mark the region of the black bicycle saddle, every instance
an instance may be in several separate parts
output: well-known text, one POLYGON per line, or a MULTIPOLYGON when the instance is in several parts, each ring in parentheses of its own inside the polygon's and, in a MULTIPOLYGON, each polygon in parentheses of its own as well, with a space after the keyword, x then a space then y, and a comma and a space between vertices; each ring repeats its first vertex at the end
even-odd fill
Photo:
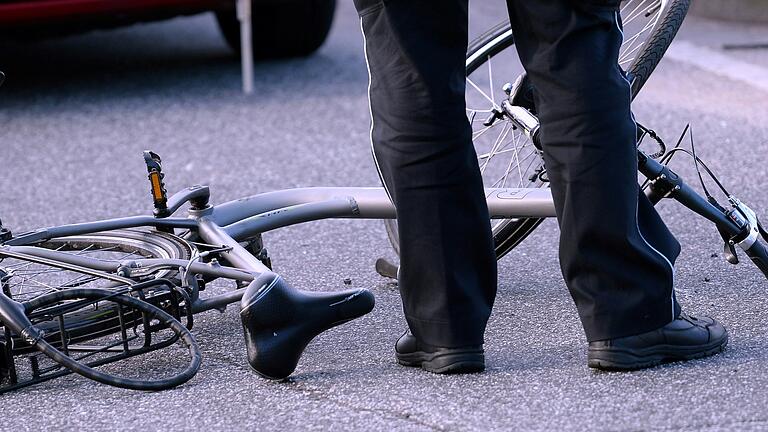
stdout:
POLYGON ((249 285, 241 300, 241 319, 243 327, 249 363, 255 372, 268 379, 278 380, 286 378, 294 371, 305 348, 314 337, 326 330, 366 314, 372 310, 375 302, 373 294, 365 289, 350 290, 339 292, 313 292, 297 290, 291 287, 277 274, 270 272, 263 272, 249 285))

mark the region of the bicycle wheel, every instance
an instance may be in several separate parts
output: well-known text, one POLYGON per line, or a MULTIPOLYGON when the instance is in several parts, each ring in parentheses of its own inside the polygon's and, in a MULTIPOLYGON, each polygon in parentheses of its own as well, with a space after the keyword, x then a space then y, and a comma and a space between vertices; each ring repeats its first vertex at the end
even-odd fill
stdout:
MULTIPOLYGON (((164 232, 135 229, 125 229, 52 239, 29 246, 98 260, 104 269, 111 268, 117 269, 119 263, 134 260, 148 258, 177 259, 189 259, 192 249, 189 244, 176 236, 164 232)), ((64 289, 73 288, 110 288, 113 283, 108 280, 63 269, 56 269, 44 264, 38 264, 6 257, 0 256, 0 267, 13 277, 9 283, 10 297, 19 302, 29 301, 36 297, 64 289)), ((177 270, 161 270, 136 282, 150 278, 162 278, 171 279, 177 274, 177 270)))
MULTIPOLYGON (((466 60, 467 82, 467 113, 473 128, 473 142, 477 153, 485 187, 535 188, 548 186, 542 153, 506 116, 488 126, 488 118, 507 96, 503 84, 512 82, 524 72, 513 46, 514 40, 509 22, 504 22, 491 29, 470 43, 466 60)), ((619 62, 632 83, 633 97, 638 93, 660 61, 677 32, 689 8, 690 0, 627 0, 622 2, 620 10, 625 38, 619 56, 619 62)), ((537 228, 543 220, 539 218, 517 218, 492 221, 492 231, 498 260, 515 247, 537 228)), ((385 221, 387 234, 394 249, 399 255, 399 240, 396 222, 392 220, 385 221)))
MULTIPOLYGON (((54 239, 16 249, 35 255, 51 252, 76 260, 86 258, 96 260, 100 272, 95 275, 4 255, 0 250, 0 270, 3 292, 15 301, 26 303, 60 292, 77 289, 125 290, 126 282, 99 276, 104 275, 116 275, 120 264, 147 258, 178 259, 189 259, 192 249, 188 243, 173 235, 161 232, 136 229, 127 229, 54 239)), ((87 342, 98 352, 100 341, 124 330, 119 311, 115 308, 83 308, 69 313, 61 321, 48 319, 35 324, 48 334, 66 333, 66 344, 81 344, 78 349, 88 351, 81 345, 87 342)), ((11 370, 17 356, 28 356, 33 359, 37 352, 19 338, 10 334, 7 327, 0 323, 0 380, 13 381, 11 370)), ((177 316, 181 316, 180 304, 185 300, 169 286, 161 287, 151 283, 140 294, 148 301, 163 308, 177 316)), ((177 277, 178 270, 161 269, 144 276, 127 280, 133 283, 156 280, 172 280, 177 277)), ((27 368, 30 376, 35 377, 37 367, 32 365, 27 368)))

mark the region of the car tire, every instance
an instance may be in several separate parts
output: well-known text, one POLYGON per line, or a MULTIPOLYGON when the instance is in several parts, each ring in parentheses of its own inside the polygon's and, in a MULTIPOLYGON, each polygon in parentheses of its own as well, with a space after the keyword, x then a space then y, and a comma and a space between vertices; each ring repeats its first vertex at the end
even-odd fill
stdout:
MULTIPOLYGON (((252 26, 253 54, 255 59, 265 59, 307 56, 317 50, 326 40, 333 20, 336 4, 336 0, 252 0, 252 26)), ((240 26, 235 9, 216 11, 217 21, 224 37, 230 47, 239 55, 240 51, 240 26)))

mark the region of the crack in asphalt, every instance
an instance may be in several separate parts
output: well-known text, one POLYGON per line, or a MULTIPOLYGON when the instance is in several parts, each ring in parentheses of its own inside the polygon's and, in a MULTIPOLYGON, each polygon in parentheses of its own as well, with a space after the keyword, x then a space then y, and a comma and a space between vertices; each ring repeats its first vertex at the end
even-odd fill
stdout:
POLYGON ((424 421, 407 412, 402 412, 398 410, 381 408, 372 408, 363 406, 359 406, 336 399, 327 395, 327 393, 315 388, 311 388, 304 384, 294 381, 289 378, 286 382, 301 393, 315 400, 327 401, 339 406, 350 409, 378 414, 384 417, 393 417, 407 422, 417 426, 422 426, 434 431, 442 431, 447 429, 439 425, 435 425, 424 421))
POLYGON ((722 423, 718 422, 686 425, 682 426, 677 426, 666 428, 661 428, 660 430, 680 431, 701 430, 716 428, 722 428, 726 430, 733 430, 733 426, 746 425, 768 425, 768 419, 749 419, 732 422, 728 422, 722 423))

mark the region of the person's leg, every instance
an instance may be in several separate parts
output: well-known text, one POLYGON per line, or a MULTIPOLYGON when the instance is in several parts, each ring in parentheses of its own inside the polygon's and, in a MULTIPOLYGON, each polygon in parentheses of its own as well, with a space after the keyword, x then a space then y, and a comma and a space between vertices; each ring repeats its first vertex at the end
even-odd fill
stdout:
POLYGON ((630 87, 618 65, 618 52, 623 38, 618 10, 620 0, 507 0, 517 48, 534 88, 534 98, 541 125, 541 140, 561 231, 560 258, 563 275, 575 302, 589 342, 588 365, 593 368, 627 370, 652 366, 662 362, 698 358, 719 352, 728 344, 727 330, 712 318, 696 318, 681 312, 674 296, 674 262, 681 248, 637 184, 636 126, 630 110, 630 87))
POLYGON ((467 46, 468 0, 354 0, 360 15, 370 76, 369 92, 372 120, 371 135, 376 163, 385 186, 396 207, 399 226, 401 260, 399 282, 407 322, 417 341, 434 346, 452 348, 481 344, 496 292, 496 264, 481 176, 471 138, 471 129, 465 111, 465 73, 464 62, 467 46))
POLYGON ((535 89, 535 104, 541 123, 541 140, 561 231, 560 258, 563 275, 576 304, 589 342, 639 334, 662 327, 676 318, 680 309, 675 300, 673 287, 674 271, 673 264, 681 248, 643 194, 639 192, 637 180, 636 126, 630 111, 630 87, 618 65, 618 52, 623 38, 617 17, 619 0, 507 0, 518 52, 535 89))

